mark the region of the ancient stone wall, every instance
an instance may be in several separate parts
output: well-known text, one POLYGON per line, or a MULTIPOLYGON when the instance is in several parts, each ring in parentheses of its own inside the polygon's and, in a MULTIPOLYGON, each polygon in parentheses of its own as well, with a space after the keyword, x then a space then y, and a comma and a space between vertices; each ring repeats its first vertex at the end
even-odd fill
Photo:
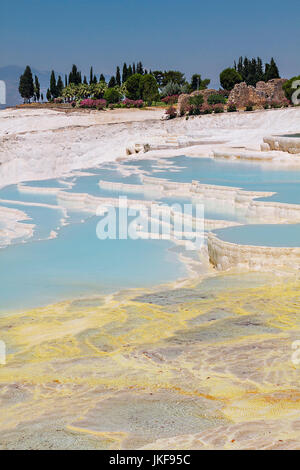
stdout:
POLYGON ((255 85, 257 87, 249 86, 244 82, 235 85, 234 89, 230 93, 228 101, 228 104, 237 106, 238 107, 246 107, 249 103, 258 106, 262 106, 267 103, 271 103, 272 101, 276 101, 281 102, 285 100, 285 95, 282 86, 286 80, 284 79, 273 79, 267 82, 260 81, 255 85))

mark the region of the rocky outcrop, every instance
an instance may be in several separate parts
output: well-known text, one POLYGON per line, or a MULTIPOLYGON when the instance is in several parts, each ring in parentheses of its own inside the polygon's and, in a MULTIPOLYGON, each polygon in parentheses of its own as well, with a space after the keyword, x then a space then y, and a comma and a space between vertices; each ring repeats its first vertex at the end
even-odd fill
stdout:
POLYGON ((179 96, 178 103, 178 111, 180 115, 181 115, 185 114, 188 110, 189 106, 189 98, 200 94, 203 96, 204 100, 204 104, 207 104, 207 100, 209 96, 214 94, 218 94, 218 91, 214 89, 203 89, 205 90, 201 90, 195 91, 190 94, 183 94, 179 96))
POLYGON ((229 95, 228 104, 237 106, 238 107, 245 107, 250 103, 257 106, 262 106, 267 103, 270 103, 274 101, 279 102, 285 101, 285 95, 282 86, 286 81, 285 79, 274 79, 267 82, 259 81, 256 86, 257 87, 249 86, 244 82, 236 84, 234 88, 229 95))

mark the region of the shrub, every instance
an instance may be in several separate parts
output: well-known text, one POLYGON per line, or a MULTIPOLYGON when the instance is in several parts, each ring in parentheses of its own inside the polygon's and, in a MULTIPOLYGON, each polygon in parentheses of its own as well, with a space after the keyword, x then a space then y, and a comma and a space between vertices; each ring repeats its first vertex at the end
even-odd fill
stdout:
MULTIPOLYGON (((293 87, 293 83, 297 81, 300 81, 300 76, 297 76, 292 78, 283 84, 283 89, 285 93, 287 99, 290 101, 292 100, 292 96, 298 87, 294 88, 291 87, 293 87)), ((299 94, 298 95, 299 97, 299 94)))
POLYGON ((269 109, 270 107, 268 103, 265 103, 263 107, 264 107, 265 110, 269 109))
POLYGON ((169 96, 176 95, 181 93, 181 87, 179 84, 172 81, 169 81, 161 90, 161 97, 163 98, 167 96, 169 96))
POLYGON ((237 112, 237 110, 236 105, 232 104, 227 107, 227 112, 237 112))
POLYGON ((133 100, 126 98, 122 102, 124 106, 128 108, 140 108, 144 106, 144 101, 142 100, 133 100))
MULTIPOLYGON (((107 101, 104 99, 95 100, 91 99, 85 99, 80 101, 79 105, 81 108, 98 109, 102 109, 106 107, 107 101)), ((73 103, 75 102, 72 102, 72 105, 74 108, 73 103)))
POLYGON ((217 104, 213 106, 214 113, 218 114, 220 113, 224 113, 224 107, 219 104, 217 104))
POLYGON ((159 98, 158 88, 156 80, 153 75, 147 74, 142 76, 140 80, 140 88, 141 98, 145 101, 151 104, 153 100, 154 101, 158 100, 159 98))
POLYGON ((138 100, 142 99, 142 93, 141 80, 143 76, 140 74, 138 74, 137 73, 132 75, 127 79, 125 83, 126 89, 126 97, 131 100, 138 100))
POLYGON ((210 95, 207 100, 208 104, 212 105, 217 104, 225 104, 226 102, 226 98, 220 94, 212 94, 214 95, 210 95))
POLYGON ((201 108, 201 112, 204 114, 212 114, 213 112, 213 108, 210 106, 206 104, 203 104, 201 108))
POLYGON ((242 76, 234 69, 232 68, 228 68, 224 70, 223 70, 220 75, 220 82, 223 89, 228 90, 232 90, 237 83, 241 83, 243 80, 242 76))
POLYGON ((170 105, 174 104, 178 102, 178 99, 179 95, 177 94, 175 95, 167 96, 161 100, 163 102, 167 104, 171 104, 170 105))
POLYGON ((246 106, 245 111, 249 112, 253 111, 253 104, 252 103, 248 103, 246 106))
POLYGON ((168 115, 169 119, 172 119, 176 117, 177 115, 177 113, 176 108, 175 108, 172 106, 168 108, 165 113, 166 114, 168 115))
POLYGON ((204 102, 204 99, 202 94, 196 94, 198 95, 190 96, 189 99, 189 104, 188 111, 190 115, 199 115, 201 111, 201 108, 204 102))
POLYGON ((121 98, 121 95, 119 91, 115 88, 107 88, 105 92, 104 93, 104 99, 110 104, 119 102, 121 98))

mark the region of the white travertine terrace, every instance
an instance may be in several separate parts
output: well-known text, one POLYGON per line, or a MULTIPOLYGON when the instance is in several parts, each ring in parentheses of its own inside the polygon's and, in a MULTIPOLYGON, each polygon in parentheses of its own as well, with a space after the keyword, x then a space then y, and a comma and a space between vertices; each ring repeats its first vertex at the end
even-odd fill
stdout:
POLYGON ((32 237, 35 225, 27 223, 22 222, 26 220, 30 220, 26 213, 18 209, 5 207, 0 207, 0 219, 2 224, 2 228, 0 228, 0 247, 4 247, 12 243, 12 241, 19 239, 27 239, 32 237))
POLYGON ((242 245, 220 240, 215 234, 211 233, 208 236, 208 252, 210 261, 218 270, 227 270, 234 267, 238 267, 253 270, 273 270, 275 267, 296 270, 300 268, 300 247, 271 247, 247 245, 242 245))
POLYGON ((295 137, 281 136, 270 136, 268 137, 264 137, 264 141, 265 145, 269 146, 269 149, 272 150, 286 152, 290 154, 295 154, 299 156, 300 156, 300 138, 295 137))

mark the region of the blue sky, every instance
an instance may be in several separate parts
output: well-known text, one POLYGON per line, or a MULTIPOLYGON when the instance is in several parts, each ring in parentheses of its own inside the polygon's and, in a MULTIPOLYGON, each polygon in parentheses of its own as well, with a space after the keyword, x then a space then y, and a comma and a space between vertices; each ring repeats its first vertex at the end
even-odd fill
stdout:
POLYGON ((65 74, 75 62, 85 74, 92 64, 96 73, 113 74, 117 64, 141 60, 148 69, 178 69, 185 72, 188 78, 193 73, 201 73, 203 78, 211 78, 213 84, 218 83, 219 73, 241 55, 255 56, 259 55, 266 61, 273 55, 278 63, 282 76, 289 77, 300 73, 300 0, 252 0, 248 2, 241 0, 216 0, 212 2, 202 2, 197 0, 2 0, 0 8, 1 25, 0 32, 1 48, 0 65, 30 65, 41 70, 54 69, 65 74))

